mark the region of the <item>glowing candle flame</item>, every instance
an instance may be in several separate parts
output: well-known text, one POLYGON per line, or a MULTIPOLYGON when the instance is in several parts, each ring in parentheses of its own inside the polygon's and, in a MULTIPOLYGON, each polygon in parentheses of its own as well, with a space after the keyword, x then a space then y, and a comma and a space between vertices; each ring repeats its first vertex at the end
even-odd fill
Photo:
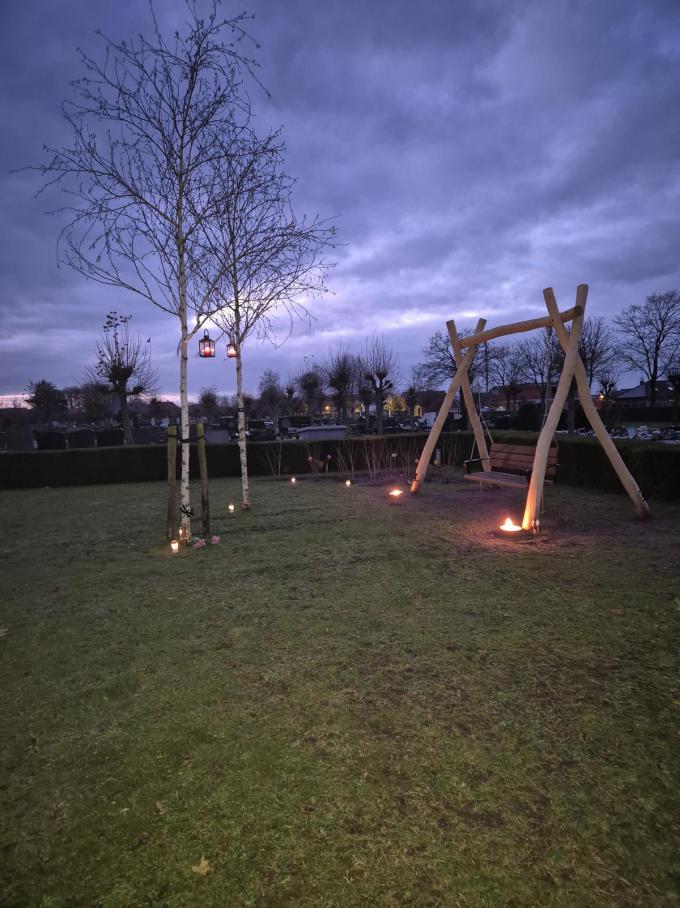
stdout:
POLYGON ((176 539, 172 539, 170 543, 171 550, 173 554, 177 554, 179 551, 179 543, 176 539))
POLYGON ((346 487, 350 487, 351 485, 351 480, 347 479, 345 482, 346 487))
POLYGON ((389 495, 394 498, 398 498, 399 497, 403 494, 403 490, 398 489, 394 489, 389 492, 389 495))
POLYGON ((508 532, 514 532, 521 531, 522 527, 513 523, 510 517, 507 517, 504 523, 500 527, 501 530, 508 532))
POLYGON ((296 484, 296 477, 292 477, 291 480, 291 484, 296 484))
POLYGON ((228 506, 228 511, 233 514, 235 510, 235 507, 233 503, 229 503, 228 506))

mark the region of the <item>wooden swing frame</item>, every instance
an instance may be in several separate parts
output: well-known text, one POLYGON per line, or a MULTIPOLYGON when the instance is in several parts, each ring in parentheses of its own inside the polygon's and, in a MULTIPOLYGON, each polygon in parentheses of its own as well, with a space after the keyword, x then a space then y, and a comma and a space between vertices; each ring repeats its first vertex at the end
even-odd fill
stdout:
POLYGON ((541 507, 548 454, 573 378, 577 384, 581 406, 597 438, 641 518, 650 517, 650 510, 638 486, 609 435, 592 400, 587 374, 579 350, 589 285, 582 284, 577 287, 576 306, 560 313, 552 287, 544 289, 543 294, 548 312, 547 316, 485 330, 486 320, 480 319, 472 336, 459 337, 454 320, 447 321, 447 328, 453 351, 456 371, 417 464, 415 476, 411 486, 411 493, 417 493, 425 478, 434 449, 457 392, 461 389, 484 471, 490 470, 489 454, 482 425, 474 403, 474 398, 467 370, 479 345, 495 338, 525 332, 539 328, 552 328, 565 353, 564 363, 555 394, 537 441, 522 523, 523 530, 530 530, 534 525, 541 507), (564 326, 572 321, 570 333, 564 326))

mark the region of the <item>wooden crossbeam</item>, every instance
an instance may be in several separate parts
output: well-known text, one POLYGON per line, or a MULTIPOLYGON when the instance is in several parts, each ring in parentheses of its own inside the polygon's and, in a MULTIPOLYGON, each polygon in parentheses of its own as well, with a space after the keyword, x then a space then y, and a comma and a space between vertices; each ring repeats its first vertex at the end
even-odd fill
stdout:
MULTIPOLYGON (((528 320, 494 328, 481 332, 476 332, 472 335, 460 339, 461 348, 465 348, 477 345, 499 337, 528 331, 540 328, 553 327, 553 320, 551 316, 544 317, 528 320)), ((558 314, 562 323, 571 321, 579 315, 583 314, 582 306, 577 306, 558 314)), ((453 322, 447 322, 447 326, 453 322)))

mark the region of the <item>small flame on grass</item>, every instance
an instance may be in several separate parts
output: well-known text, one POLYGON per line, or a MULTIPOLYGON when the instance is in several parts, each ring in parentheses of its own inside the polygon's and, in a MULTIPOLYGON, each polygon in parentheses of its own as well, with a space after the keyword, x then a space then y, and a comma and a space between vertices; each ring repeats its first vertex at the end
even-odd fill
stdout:
POLYGON ((500 529, 506 532, 516 532, 521 531, 522 527, 516 524, 514 524, 510 517, 507 517, 504 523, 500 527, 500 529))
POLYGON ((399 497, 403 494, 403 490, 398 489, 394 489, 389 492, 389 495, 395 499, 399 497))

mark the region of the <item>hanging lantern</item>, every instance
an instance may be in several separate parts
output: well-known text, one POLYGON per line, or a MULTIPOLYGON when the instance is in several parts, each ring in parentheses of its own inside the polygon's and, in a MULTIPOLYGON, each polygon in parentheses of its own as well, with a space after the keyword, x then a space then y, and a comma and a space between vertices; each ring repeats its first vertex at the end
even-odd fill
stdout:
POLYGON ((235 358, 237 354, 236 346, 232 338, 229 342, 227 346, 227 358, 235 358))
POLYGON ((203 358, 215 358, 215 342, 211 340, 207 329, 205 329, 203 338, 199 342, 199 356, 203 358))

